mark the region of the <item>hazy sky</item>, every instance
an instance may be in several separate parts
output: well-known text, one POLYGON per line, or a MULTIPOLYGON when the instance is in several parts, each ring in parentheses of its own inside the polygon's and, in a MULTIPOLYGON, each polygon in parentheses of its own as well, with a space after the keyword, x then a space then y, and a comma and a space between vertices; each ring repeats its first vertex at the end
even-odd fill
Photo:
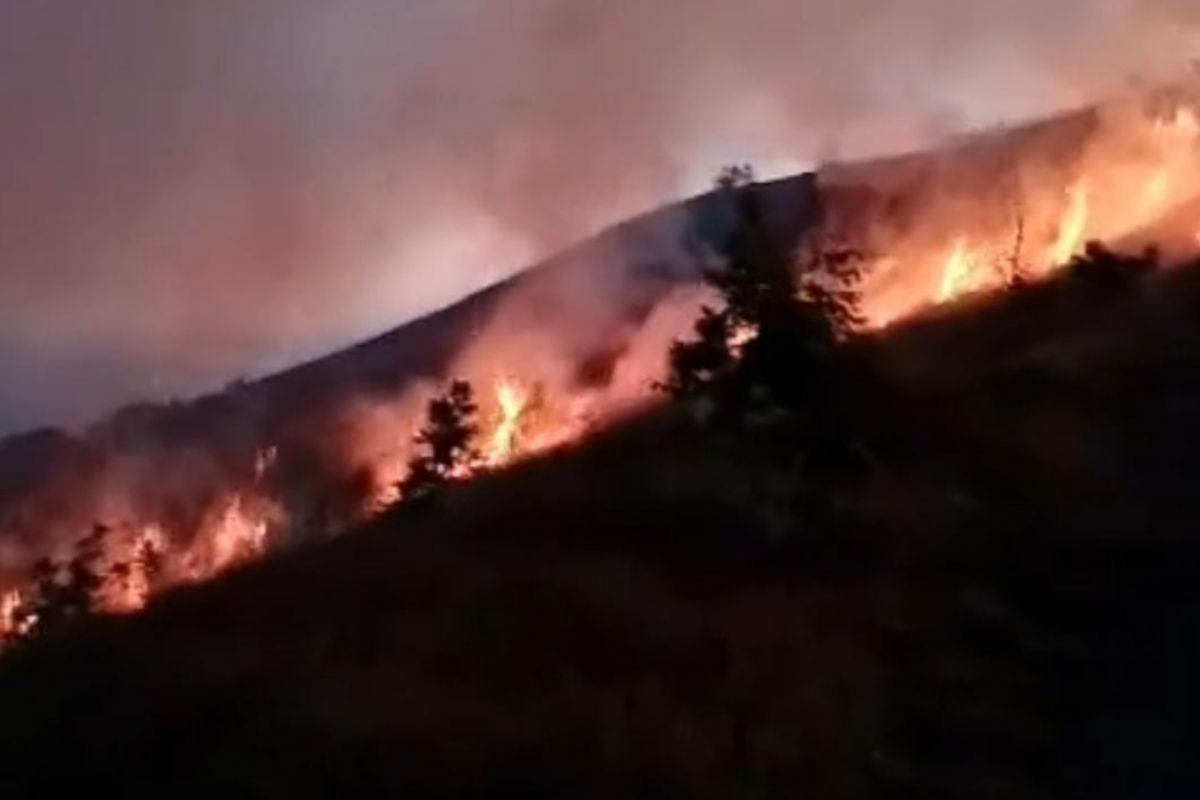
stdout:
POLYGON ((906 148, 958 130, 1086 102, 1122 86, 1130 77, 1181 69, 1200 49, 1200 3, 1189 0, 472 0, 0 0, 0 431, 34 423, 83 421, 126 399, 195 393, 351 342, 460 296, 613 221, 704 186, 720 164, 751 160, 767 174, 801 168, 825 158, 906 148))

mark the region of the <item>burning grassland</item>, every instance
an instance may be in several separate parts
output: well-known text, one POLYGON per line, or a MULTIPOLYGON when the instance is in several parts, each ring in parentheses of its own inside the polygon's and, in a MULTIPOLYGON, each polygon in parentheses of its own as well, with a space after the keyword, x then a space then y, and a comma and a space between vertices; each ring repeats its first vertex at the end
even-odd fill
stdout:
POLYGON ((1011 132, 997 131, 930 157, 905 157, 859 167, 835 167, 823 174, 823 186, 832 197, 829 222, 874 257, 863 287, 864 310, 873 325, 882 326, 929 305, 1045 275, 1082 253, 1086 242, 1098 239, 1123 249, 1158 246, 1168 263, 1193 254, 1200 218, 1171 218, 1172 212, 1195 201, 1200 192, 1200 121, 1194 106, 1176 101, 1159 108, 1139 98, 1087 110, 1054 123, 1011 132))
MULTIPOLYGON (((378 378, 328 389, 338 371, 325 372, 320 402, 293 387, 284 399, 264 400, 252 385, 194 403, 129 411, 69 445, 59 468, 6 492, 0 510, 0 632, 17 635, 37 623, 29 602, 39 592, 34 566, 43 557, 68 572, 82 533, 104 525, 103 548, 92 567, 106 578, 96 590, 101 610, 124 613, 141 608, 154 593, 182 583, 202 581, 297 541, 337 533, 396 501, 413 453, 413 436, 427 402, 446 376, 462 377, 475 387, 478 416, 475 470, 493 470, 585 438, 590 431, 651 401, 671 342, 686 333, 705 297, 695 277, 711 264, 709 241, 722 235, 718 225, 697 235, 697 217, 721 217, 718 200, 709 198, 686 214, 672 210, 653 241, 591 250, 582 269, 530 275, 481 313, 456 325, 449 357, 385 381, 378 378)), ((1088 241, 1104 240, 1120 248, 1159 245, 1166 263, 1196 253, 1200 239, 1200 131, 1196 106, 1176 96, 1169 102, 1122 101, 1026 129, 992 132, 933 153, 822 170, 818 175, 821 233, 865 255, 862 306, 866 328, 879 328, 933 305, 1045 276, 1083 252, 1088 241)), ((819 222, 808 217, 784 221, 802 234, 819 222)))

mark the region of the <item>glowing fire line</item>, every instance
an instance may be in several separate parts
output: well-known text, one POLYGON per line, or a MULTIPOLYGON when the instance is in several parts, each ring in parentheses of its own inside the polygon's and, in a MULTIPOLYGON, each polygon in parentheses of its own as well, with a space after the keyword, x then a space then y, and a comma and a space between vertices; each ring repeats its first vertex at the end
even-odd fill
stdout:
POLYGON ((1086 233, 1089 217, 1090 207, 1088 189, 1085 183, 1081 181, 1073 186, 1069 193, 1068 209, 1059 229, 1058 237, 1050 252, 1048 269, 1067 263, 1081 249, 1086 233))
POLYGON ((936 297, 938 303, 946 302, 954 298, 963 292, 971 269, 967 244, 965 237, 960 237, 955 242, 943 268, 939 287, 936 297))
MULTIPOLYGON (((892 284, 878 283, 897 291, 865 312, 876 327, 932 303, 949 302, 968 293, 1001 285, 1004 254, 1015 252, 1014 263, 1028 251, 1034 272, 1049 272, 1079 254, 1089 235, 1112 241, 1159 220, 1165 212, 1200 194, 1200 117, 1185 107, 1158 121, 1139 116, 1134 137, 1118 137, 1116 149, 1083 152, 1071 166, 1076 179, 1064 182, 1056 164, 1051 172, 1037 173, 1038 163, 1032 160, 1016 206, 1022 218, 1015 245, 1009 221, 1002 222, 973 196, 966 198, 970 216, 964 216, 955 194, 942 206, 940 197, 925 207, 921 234, 913 237, 882 224, 877 271, 892 284)), ((179 582, 204 580, 232 566, 264 555, 270 549, 272 532, 285 529, 274 482, 266 480, 279 458, 275 447, 265 447, 203 507, 194 528, 175 529, 153 512, 133 508, 108 561, 133 565, 119 586, 105 587, 105 611, 133 611, 143 607, 154 592, 179 582), (161 550, 163 576, 152 575, 134 555, 145 550, 161 550)), ((585 415, 600 416, 614 407, 570 387, 545 396, 543 376, 525 372, 495 381, 484 417, 485 426, 477 440, 485 467, 498 467, 585 435, 585 415)), ((371 454, 355 460, 371 470, 372 480, 387 486, 360 509, 364 516, 395 499, 394 484, 406 461, 402 443, 384 452, 376 442, 396 433, 394 427, 370 430, 371 454)), ((35 586, 23 586, 0 593, 0 633, 28 623, 17 618, 35 586)), ((463 372, 476 381, 517 360, 510 351, 489 349, 485 355, 463 372)), ((732 330, 729 344, 736 352, 754 337, 753 330, 732 330)), ((1173 234, 1200 248, 1200 232, 1189 227, 1173 234)), ((411 412, 403 408, 405 427, 411 423, 411 412)))
POLYGON ((509 460, 516 452, 521 431, 523 416, 528 403, 528 397, 526 393, 516 381, 511 379, 503 379, 497 382, 495 389, 495 398, 499 415, 499 419, 491 435, 486 460, 490 466, 497 466, 509 460))

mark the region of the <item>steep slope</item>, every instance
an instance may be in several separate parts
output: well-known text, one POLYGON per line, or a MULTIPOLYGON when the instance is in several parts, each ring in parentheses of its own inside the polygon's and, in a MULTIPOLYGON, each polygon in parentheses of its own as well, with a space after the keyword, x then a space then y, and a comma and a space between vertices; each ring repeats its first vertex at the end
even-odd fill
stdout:
MULTIPOLYGON (((338 504, 336 495, 356 471, 360 432, 346 433, 351 417, 387 406, 383 430, 369 432, 401 451, 419 413, 420 389, 464 369, 463 356, 482 341, 496 344, 499 369, 526 367, 532 358, 580 388, 611 381, 615 363, 623 357, 655 308, 677 287, 694 285, 711 244, 722 239, 732 219, 727 199, 711 194, 631 220, 539 265, 449 307, 343 351, 260 380, 232 384, 222 392, 187 402, 130 406, 93 426, 81 438, 49 429, 0 441, 0 577, 27 562, 39 539, 62 540, 98 521, 121 524, 105 511, 107 494, 121 495, 115 512, 161 518, 183 538, 193 537, 215 495, 244 483, 258 455, 268 447, 280 453, 276 471, 294 502, 315 507, 338 504), (516 352, 502 353, 512 343, 516 352)), ((763 185, 760 190, 776 226, 792 238, 820 215, 813 176, 807 175, 763 185)), ((303 529, 306 509, 293 508, 294 521, 303 529)))
MULTIPOLYGON (((696 279, 732 221, 728 197, 716 192, 653 212, 615 228, 498 286, 341 353, 193 401, 130 406, 79 436, 44 431, 0 444, 0 593, 19 583, 36 557, 68 545, 98 522, 110 527, 125 550, 153 542, 170 554, 169 583, 202 579, 245 559, 349 527, 392 499, 407 462, 410 437, 431 390, 450 377, 468 377, 479 391, 485 427, 499 425, 501 387, 520 398, 520 442, 503 460, 519 459, 586 437, 648 401, 671 341, 686 332, 702 297, 696 279)), ((1192 106, 1161 108, 1130 98, 1027 126, 972 135, 938 150, 860 164, 828 166, 816 173, 756 186, 782 239, 813 246, 849 244, 865 254, 864 309, 872 326, 881 327, 935 305, 1023 278, 1040 278, 1081 250, 1089 237, 1118 241, 1134 234, 1163 245, 1170 256, 1189 255, 1198 245, 1188 205, 1200 192, 1200 122, 1192 106)))
POLYGON ((773 469, 754 444, 705 432, 666 409, 626 423, 574 450, 550 454, 461 487, 436 514, 386 514, 363 530, 165 597, 141 615, 107 620, 0 660, 0 775, 22 797, 69 789, 124 796, 227 793, 238 796, 327 796, 337 792, 493 796, 1067 797, 1195 797, 1195 672, 1200 663, 1199 597, 1190 583, 1200 562, 1200 505, 1190 484, 1200 468, 1200 332, 1200 265, 1169 275, 1109 285, 1080 272, 893 328, 848 352, 873 378, 849 402, 873 464, 866 477, 830 487, 842 511, 773 536, 773 469))

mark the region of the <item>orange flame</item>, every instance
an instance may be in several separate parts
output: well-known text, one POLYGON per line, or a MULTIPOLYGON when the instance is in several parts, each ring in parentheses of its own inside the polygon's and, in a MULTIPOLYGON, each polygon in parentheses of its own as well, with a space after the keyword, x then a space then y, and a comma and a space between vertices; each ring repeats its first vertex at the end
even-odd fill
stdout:
POLYGON ((22 591, 18 588, 13 588, 0 595, 0 640, 23 633, 23 621, 17 619, 17 614, 23 599, 22 591))
POLYGON ((264 519, 256 518, 247 512, 241 495, 235 494, 227 502, 214 529, 210 546, 210 568, 213 573, 218 573, 236 564, 255 558, 264 552, 268 525, 264 519))
MULTIPOLYGON (((875 257, 861 289, 870 326, 881 326, 921 308, 1001 285, 1009 253, 1015 270, 1046 273, 1075 257, 1089 236, 1115 242, 1163 221, 1166 214, 1200 197, 1200 116, 1187 107, 1155 120, 1132 106, 1107 111, 1096 120, 1097 132, 1079 141, 1073 153, 1055 145, 1048 154, 1036 148, 1020 151, 1017 168, 999 178, 991 166, 975 164, 968 149, 944 162, 947 180, 909 180, 906 168, 881 168, 878 176, 856 172, 850 178, 879 188, 888 205, 851 202, 832 206, 845 217, 847 236, 875 257)), ((472 347, 459 353, 453 370, 485 388, 479 446, 483 466, 498 467, 583 437, 594 421, 622 413, 650 395, 649 384, 661 374, 666 347, 693 321, 697 298, 682 291, 653 310, 652 322, 640 327, 606 384, 580 389, 572 359, 546 349, 544 323, 498 314, 472 347), (497 370, 516 365, 521 371, 496 381, 497 370)), ((154 592, 179 581, 199 581, 267 552, 273 533, 286 528, 271 476, 278 456, 273 445, 253 454, 183 528, 139 504, 138 495, 115 480, 111 508, 106 493, 93 517, 120 520, 125 537, 110 544, 109 564, 131 564, 121 584, 103 589, 105 610, 130 611, 143 607, 154 592), (150 574, 133 555, 148 547, 162 551, 162 574, 150 574)), ((336 442, 348 468, 367 468, 372 482, 360 513, 365 516, 396 499, 396 483, 403 477, 413 422, 420 417, 420 391, 369 405, 378 420, 357 406, 338 410, 337 423, 350 418, 352 433, 338 433, 336 442)), ((21 589, 0 594, 0 634, 20 623, 21 589)), ((1194 221, 1172 220, 1170 234, 1189 251, 1200 246, 1194 221)), ((739 328, 730 332, 730 346, 736 351, 753 338, 754 330, 739 328)), ((60 522, 49 540, 61 543, 79 519, 60 522)))
POLYGON ((941 280, 936 299, 939 303, 950 301, 962 293, 971 269, 968 249, 965 237, 959 237, 955 242, 943 268, 941 280))
POLYGON ((495 400, 499 414, 499 418, 492 432, 486 457, 487 465, 496 466, 509 461, 517 451, 524 416, 529 400, 527 392, 512 378, 498 380, 495 387, 495 400))
POLYGON ((152 573, 152 562, 166 551, 166 542, 161 528, 156 525, 147 525, 138 532, 129 545, 126 560, 126 573, 121 580, 108 587, 103 603, 105 610, 111 613, 133 613, 145 607, 156 587, 157 576, 152 573))
POLYGON ((1060 225, 1057 239, 1050 252, 1047 270, 1067 263, 1082 247, 1088 224, 1090 207, 1088 189, 1085 182, 1081 180, 1070 189, 1067 211, 1060 225))

